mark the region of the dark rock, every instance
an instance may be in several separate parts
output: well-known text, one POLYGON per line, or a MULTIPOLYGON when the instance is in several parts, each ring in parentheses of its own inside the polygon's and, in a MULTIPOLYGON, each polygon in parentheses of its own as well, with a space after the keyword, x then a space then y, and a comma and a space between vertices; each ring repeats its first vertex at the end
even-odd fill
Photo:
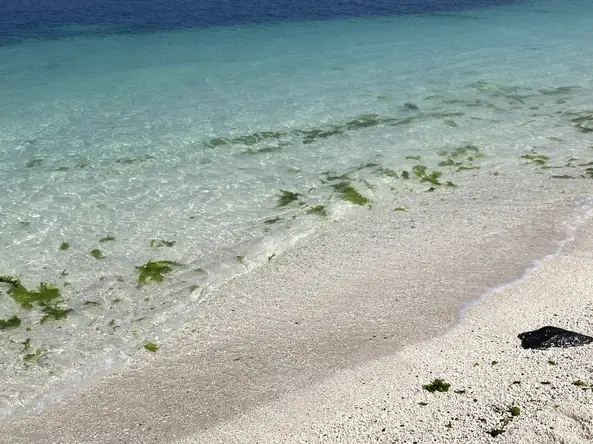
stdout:
POLYGON ((564 348, 578 346, 588 344, 593 342, 593 337, 581 334, 560 328, 551 326, 546 326, 537 330, 521 333, 517 336, 521 341, 521 346, 526 349, 544 349, 552 347, 562 347, 564 348))

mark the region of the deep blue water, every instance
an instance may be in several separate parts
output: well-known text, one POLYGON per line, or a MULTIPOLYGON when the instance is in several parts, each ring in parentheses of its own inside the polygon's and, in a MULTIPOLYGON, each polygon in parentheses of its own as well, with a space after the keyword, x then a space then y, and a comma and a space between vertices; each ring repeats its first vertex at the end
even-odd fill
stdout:
POLYGON ((0 1, 0 44, 16 43, 26 39, 57 39, 66 37, 120 33, 140 33, 198 27, 208 27, 275 22, 336 19, 341 18, 371 16, 389 16, 463 10, 519 2, 524 0, 232 0, 15 0, 0 1))

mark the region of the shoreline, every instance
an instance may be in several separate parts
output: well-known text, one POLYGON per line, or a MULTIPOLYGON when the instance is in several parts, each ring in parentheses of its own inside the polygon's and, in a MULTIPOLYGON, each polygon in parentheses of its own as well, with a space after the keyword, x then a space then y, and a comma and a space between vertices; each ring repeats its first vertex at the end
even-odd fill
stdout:
POLYGON ((356 368, 347 369, 329 380, 208 431, 176 443, 278 443, 282 442, 309 443, 335 442, 344 443, 376 442, 387 443, 564 443, 585 444, 593 440, 593 388, 592 345, 541 350, 522 350, 517 334, 551 325, 593 336, 593 252, 593 223, 589 221, 559 254, 546 259, 522 281, 496 291, 494 295, 469 308, 467 319, 442 337, 406 347, 402 351, 356 368), (429 392, 422 386, 440 378, 452 385, 447 393, 429 392))
POLYGON ((228 283, 195 322, 173 337, 161 340, 158 354, 140 355, 129 366, 105 377, 37 415, 0 422, 0 436, 10 437, 11 442, 47 442, 47 435, 57 442, 168 442, 236 422, 271 404, 281 403, 309 387, 322 387, 343 372, 350 372, 398 354, 407 347, 445 335, 457 321, 461 306, 500 283, 518 279, 534 258, 548 255, 567 228, 560 223, 561 208, 571 209, 579 200, 568 186, 542 180, 542 189, 513 195, 512 203, 505 198, 506 186, 495 181, 487 191, 467 191, 463 195, 431 196, 423 206, 404 214, 362 212, 338 230, 277 258, 269 267, 263 267, 228 283), (550 192, 544 203, 534 201, 532 193, 550 192), (501 230, 501 221, 511 228, 501 230))

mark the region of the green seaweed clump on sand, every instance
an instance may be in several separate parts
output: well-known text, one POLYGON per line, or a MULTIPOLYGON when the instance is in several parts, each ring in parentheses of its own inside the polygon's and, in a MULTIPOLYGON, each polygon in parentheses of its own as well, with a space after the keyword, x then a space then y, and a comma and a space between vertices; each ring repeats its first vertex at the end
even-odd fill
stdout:
POLYGON ((40 321, 41 325, 51 319, 58 320, 67 318, 68 313, 72 312, 72 308, 60 308, 53 306, 46 306, 42 311, 44 314, 40 321))
POLYGON ((179 266, 178 262, 168 261, 149 261, 145 264, 135 268, 139 270, 138 283, 139 285, 143 285, 148 281, 162 282, 164 278, 164 274, 168 273, 172 271, 174 266, 179 266))
POLYGON ((519 157, 523 159, 540 167, 545 167, 550 159, 548 156, 543 155, 536 153, 533 149, 529 154, 526 154, 519 157))
POLYGON ((441 185, 438 179, 442 176, 442 172, 436 171, 428 172, 426 166, 422 165, 415 165, 412 170, 415 175, 419 178, 421 182, 428 182, 434 185, 441 185))
POLYGON ((9 277, 3 276, 0 278, 0 282, 11 285, 8 292, 15 302, 23 308, 32 308, 34 304, 40 306, 45 307, 58 300, 60 296, 59 288, 43 283, 40 284, 38 290, 29 291, 21 284, 20 280, 9 277))
POLYGON ((33 353, 26 354, 22 357, 25 363, 25 365, 30 365, 31 363, 39 361, 45 355, 45 351, 40 349, 38 349, 33 353))
POLYGON ((152 343, 146 343, 144 346, 145 349, 153 353, 157 351, 159 347, 156 344, 152 343))
POLYGON ((299 193, 284 190, 280 189, 281 194, 278 199, 278 203, 277 205, 278 207, 285 206, 295 201, 297 201, 301 194, 299 193))
POLYGON ((307 212, 308 214, 312 214, 321 215, 319 216, 327 217, 327 212, 324 206, 325 205, 318 205, 313 207, 311 207, 307 212))
POLYGON ((444 381, 445 380, 439 379, 434 379, 431 383, 423 385, 422 388, 432 393, 435 392, 448 392, 451 386, 451 384, 444 381))
POLYGON ((392 169, 385 167, 379 167, 375 172, 380 175, 397 179, 399 176, 398 172, 392 169))
POLYGON ((351 203, 358 205, 370 205, 371 200, 364 196, 349 183, 347 182, 340 182, 336 184, 332 184, 332 188, 338 192, 343 199, 351 203))
POLYGON ((589 133, 593 132, 593 111, 586 111, 576 115, 578 116, 570 119, 570 120, 575 128, 579 131, 583 133, 589 133))
POLYGON ((513 406, 509 408, 509 412, 513 418, 514 417, 520 416, 521 412, 521 410, 519 407, 513 406))
POLYGON ((492 429, 488 432, 490 436, 495 437, 496 437, 505 432, 505 430, 503 429, 492 429))
POLYGON ((21 324, 21 320, 18 316, 14 315, 9 318, 5 320, 4 319, 0 319, 0 331, 3 330, 11 329, 19 327, 21 324))
POLYGON ((95 249, 90 252, 90 255, 94 258, 98 260, 104 259, 105 257, 102 252, 98 249, 95 249))
POLYGON ((450 151, 442 150, 437 153, 440 157, 445 157, 446 159, 438 163, 438 166, 445 167, 452 167, 459 171, 479 169, 480 167, 472 163, 476 160, 485 157, 485 155, 479 151, 478 147, 472 144, 468 144, 450 151))
POLYGON ((70 247, 69 243, 65 242, 62 242, 59 247, 59 250, 66 250, 70 248, 70 247))
MULTIPOLYGON (((64 307, 64 303, 60 296, 60 292, 58 288, 42 282, 37 290, 27 290, 18 279, 4 276, 0 278, 0 282, 11 285, 7 292, 19 306, 26 309, 31 309, 35 306, 40 307, 43 314, 40 322, 43 323, 50 319, 58 320, 66 318, 72 309, 64 307)), ((20 318, 17 323, 20 325, 20 318)))
POLYGON ((103 243, 113 241, 115 241, 116 238, 113 236, 109 235, 104 237, 100 239, 99 238, 99 243, 103 243))

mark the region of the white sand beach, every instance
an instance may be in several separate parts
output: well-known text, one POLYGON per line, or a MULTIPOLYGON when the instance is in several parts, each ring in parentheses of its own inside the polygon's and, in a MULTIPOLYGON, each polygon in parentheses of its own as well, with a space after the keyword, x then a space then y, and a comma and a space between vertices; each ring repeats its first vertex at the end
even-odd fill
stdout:
POLYGON ((407 347, 399 353, 341 373, 335 377, 207 432, 182 441, 186 443, 285 443, 360 443, 364 442, 399 443, 591 443, 593 438, 593 345, 564 349, 524 350, 519 347, 518 333, 548 325, 558 326, 580 332, 593 333, 593 226, 583 228, 560 256, 547 260, 523 281, 500 291, 470 309, 465 322, 444 336, 421 344, 407 347), (437 378, 452 384, 447 393, 430 393, 421 387, 437 378), (495 437, 490 436, 495 430, 505 431, 495 437))
MULTIPOLYGON (((550 324, 593 335, 593 226, 585 224, 576 232, 560 220, 586 195, 578 196, 579 182, 542 180, 538 186, 521 188, 510 199, 503 179, 497 178, 490 188, 453 195, 433 194, 423 207, 411 209, 409 213, 361 212, 360 217, 344 222, 340 229, 298 248, 227 284, 198 319, 175 337, 161 340, 157 354, 141 353, 134 362, 41 412, 0 423, 0 442, 12 443, 137 443, 144 442, 175 443, 450 443, 506 442, 511 443, 590 442, 593 392, 588 387, 593 381, 593 346, 537 351, 521 349, 516 334, 550 324), (463 305, 495 286, 517 280, 537 259, 559 250, 558 241, 574 235, 576 239, 517 284, 490 295, 469 309, 462 324, 454 326, 463 305), (429 393, 421 387, 439 377, 452 385, 447 393, 429 393), (509 408, 520 407, 520 416, 510 417, 509 408), (505 432, 494 438, 488 433, 496 428, 505 432), (583 380, 588 386, 574 386, 576 380, 583 380)), ((572 222, 584 220, 581 212, 572 222)))

